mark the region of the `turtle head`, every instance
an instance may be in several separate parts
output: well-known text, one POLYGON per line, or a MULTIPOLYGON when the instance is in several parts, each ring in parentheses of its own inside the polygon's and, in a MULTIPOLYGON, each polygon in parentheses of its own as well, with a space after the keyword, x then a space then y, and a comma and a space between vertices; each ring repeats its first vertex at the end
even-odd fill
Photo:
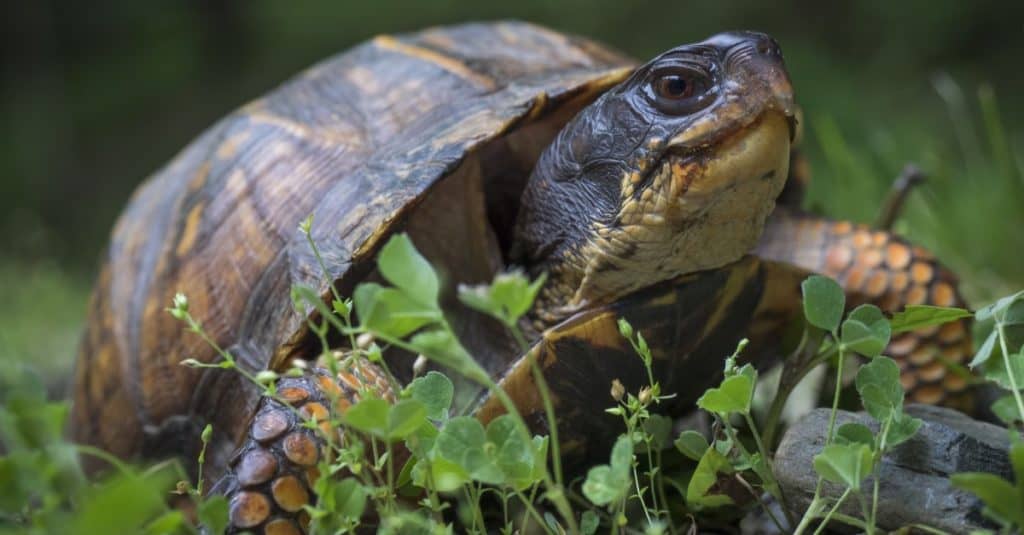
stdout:
POLYGON ((525 188, 516 226, 513 256, 536 272, 549 272, 550 281, 538 305, 541 316, 553 320, 586 306, 611 302, 637 289, 690 272, 723 266, 739 258, 754 246, 787 176, 790 145, 795 129, 792 88, 777 43, 767 35, 750 32, 722 33, 702 42, 674 48, 635 70, 629 77, 594 101, 565 126, 540 158, 525 188))

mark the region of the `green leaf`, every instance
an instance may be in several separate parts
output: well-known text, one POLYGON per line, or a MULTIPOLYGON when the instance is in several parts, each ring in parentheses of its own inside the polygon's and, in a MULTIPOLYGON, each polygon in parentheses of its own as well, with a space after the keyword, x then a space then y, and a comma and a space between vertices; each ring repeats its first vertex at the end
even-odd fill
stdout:
MULTIPOLYGON (((175 510, 166 512, 148 524, 143 531, 146 535, 166 535, 172 533, 183 533, 183 528, 187 523, 183 511, 175 510)), ((209 534, 218 534, 223 533, 223 526, 220 531, 208 530, 209 534)), ((226 516, 226 502, 225 504, 225 518, 226 516)))
POLYGON ((972 317, 972 313, 966 309, 928 305, 907 305, 903 311, 896 312, 890 322, 893 334, 939 325, 965 318, 972 317))
POLYGON ((535 482, 534 473, 535 463, 545 463, 543 456, 539 459, 535 456, 536 451, 532 444, 525 442, 522 434, 518 429, 516 420, 509 415, 503 415, 496 418, 489 423, 486 430, 486 434, 489 446, 486 451, 495 452, 494 460, 504 477, 505 482, 518 490, 526 489, 535 482))
POLYGON ((710 446, 703 434, 694 430, 684 430, 674 442, 675 447, 684 455, 692 460, 699 461, 710 446))
POLYGON ((334 486, 334 502, 332 510, 341 516, 355 520, 361 518, 365 509, 367 497, 367 491, 357 479, 349 477, 338 482, 334 486))
POLYGON ((462 345, 447 329, 439 328, 418 333, 412 337, 409 343, 417 351, 423 354, 433 361, 472 378, 479 368, 462 345))
POLYGON ((440 284, 434 269, 426 259, 416 250, 408 236, 403 233, 392 236, 381 250, 378 259, 378 268, 385 279, 417 303, 431 309, 438 309, 437 304, 440 284))
POLYGON ((406 391, 411 398, 420 401, 426 408, 428 418, 435 421, 442 421, 448 418, 448 412, 451 405, 454 393, 453 383, 444 374, 434 371, 429 371, 426 375, 416 378, 406 387, 406 391))
POLYGON ((749 412, 753 394, 753 383, 749 375, 739 374, 727 378, 721 383, 720 387, 707 390, 697 402, 698 407, 710 412, 722 415, 733 413, 740 413, 745 414, 749 412))
POLYGON ((496 318, 507 325, 514 325, 518 319, 528 312, 546 279, 546 275, 541 275, 531 284, 521 271, 512 271, 497 274, 490 285, 484 285, 472 286, 460 285, 458 292, 459 299, 467 306, 496 318))
POLYGON ((610 465, 598 465, 590 469, 582 487, 583 494, 593 503, 600 506, 609 504, 621 498, 630 490, 633 455, 633 447, 632 440, 624 435, 619 437, 613 448, 610 465))
POLYGON ((1019 526, 1024 525, 1024 498, 1021 494, 1021 490, 1009 482, 996 475, 987 473, 968 472, 954 474, 950 477, 951 483, 954 487, 971 492, 979 497, 986 506, 987 510, 1001 520, 1015 523, 1019 526))
POLYGON ((865 410, 879 422, 884 422, 892 413, 901 411, 904 397, 904 391, 899 381, 900 371, 898 365, 891 359, 887 357, 879 357, 861 367, 856 377, 856 388, 860 395, 865 410))
POLYGON ((580 520, 580 530, 585 535, 592 535, 597 532, 600 525, 600 519, 594 511, 590 510, 587 510, 582 513, 580 520))
POLYGON ((989 361, 995 350, 995 346, 998 338, 998 333, 994 329, 987 337, 984 343, 980 346, 971 362, 969 363, 969 367, 976 368, 989 361))
POLYGON ((1022 347, 1020 352, 1012 354, 1007 357, 1003 357, 999 351, 1001 358, 992 359, 985 362, 981 368, 983 376, 987 379, 996 383, 1000 386, 1011 391, 1015 385, 1017 389, 1024 389, 1024 347, 1022 347))
POLYGON ((455 492, 470 481, 470 476, 461 466, 442 457, 436 457, 429 460, 420 458, 412 470, 412 478, 414 483, 421 488, 432 488, 441 492, 455 492), (431 480, 426 479, 428 466, 430 470, 431 480))
POLYGON ((835 442, 839 444, 864 444, 870 446, 874 446, 874 434, 867 426, 857 423, 847 423, 842 425, 837 429, 836 434, 835 442))
POLYGON ((197 516, 201 525, 205 527, 211 534, 223 534, 228 524, 228 505, 226 497, 217 495, 219 496, 212 496, 202 501, 197 508, 197 516))
POLYGON ((845 306, 845 294, 842 288, 831 278, 815 275, 803 281, 802 286, 804 314, 808 322, 812 325, 830 332, 835 332, 839 325, 845 306))
POLYGON ((435 451, 437 455, 456 464, 466 471, 473 479, 490 484, 504 484, 504 476, 494 458, 495 452, 485 452, 485 446, 488 442, 486 432, 482 424, 474 418, 469 416, 462 416, 450 419, 442 429, 435 441, 435 451))
POLYGON ((401 440, 416 432, 419 427, 427 422, 427 410, 424 404, 414 399, 405 399, 398 402, 389 408, 387 416, 387 432, 385 438, 390 441, 401 440))
POLYGON ((994 303, 980 309, 976 312, 975 316, 978 321, 986 321, 989 319, 995 319, 1005 324, 1015 324, 1024 323, 1024 307, 1019 306, 1024 303, 1024 291, 1023 291, 1001 298, 994 303))
POLYGON ((872 452, 870 447, 864 444, 856 443, 849 444, 830 444, 814 457, 813 464, 815 471, 822 477, 830 482, 842 484, 859 492, 861 482, 869 475, 872 469, 872 452))
MULTIPOLYGON (((658 451, 662 450, 669 446, 669 435, 671 431, 672 424, 672 420, 665 416, 658 414, 651 414, 642 424, 643 431, 651 438, 651 451, 658 451)), ((641 446, 646 446, 646 444, 641 444, 641 446)), ((645 452, 645 449, 640 450, 645 452)))
POLYGON ((896 413, 887 433, 886 438, 886 451, 890 448, 906 441, 913 437, 923 425, 923 420, 901 413, 896 413))
POLYGON ((889 322, 878 308, 870 304, 859 306, 850 313, 847 320, 842 323, 841 343, 848 349, 870 358, 880 355, 888 343, 891 335, 889 322))
POLYGON ((132 533, 140 531, 148 522, 166 512, 165 497, 172 487, 177 475, 168 467, 144 477, 133 473, 119 475, 90 490, 82 501, 74 517, 67 524, 67 532, 74 534, 114 533, 132 533))
POLYGON ((349 408, 342 416, 343 422, 348 426, 375 436, 379 438, 385 438, 388 431, 388 413, 391 405, 383 399, 371 397, 360 400, 349 408))
POLYGON ((393 288, 385 288, 375 283, 362 283, 354 291, 354 303, 363 328, 396 338, 402 338, 424 326, 438 322, 442 319, 441 311, 435 307, 422 304, 400 290, 393 288))
POLYGON ((1022 421, 1022 416, 1019 411, 1015 398, 1011 393, 1002 397, 992 404, 990 409, 1002 422, 1008 426, 1013 425, 1018 422, 1022 421))
POLYGON ((733 500, 728 496, 720 494, 708 494, 717 482, 719 473, 731 474, 733 470, 728 458, 713 448, 708 448, 701 458, 689 482, 686 492, 686 501, 688 505, 698 508, 717 507, 732 504, 733 500))

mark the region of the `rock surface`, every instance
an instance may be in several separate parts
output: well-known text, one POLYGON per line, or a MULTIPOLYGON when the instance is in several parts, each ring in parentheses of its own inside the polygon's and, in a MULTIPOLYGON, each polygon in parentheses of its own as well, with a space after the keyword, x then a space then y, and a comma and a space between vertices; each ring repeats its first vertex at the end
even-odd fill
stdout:
MULTIPOLYGON (((895 529, 913 524, 924 524, 952 533, 968 533, 973 530, 992 527, 981 515, 982 503, 971 494, 952 487, 948 478, 952 473, 977 471, 990 472, 1005 478, 1011 478, 1011 468, 1007 455, 1010 443, 1006 429, 987 423, 976 421, 956 411, 932 406, 909 405, 905 412, 924 420, 924 424, 913 438, 895 448, 882 462, 877 523, 880 528, 895 529)), ((812 464, 813 457, 822 450, 828 425, 829 409, 816 409, 800 420, 787 431, 777 451, 774 464, 776 476, 791 507, 800 515, 811 501, 817 480, 812 464)), ((877 432, 877 426, 867 414, 838 411, 836 426, 852 422, 863 423, 877 432)), ((860 507, 857 500, 848 499, 840 510, 846 514, 861 518, 860 507)), ((834 499, 844 490, 839 485, 825 484, 822 494, 834 499)), ((864 488, 871 489, 874 481, 870 477, 864 484, 864 488)))

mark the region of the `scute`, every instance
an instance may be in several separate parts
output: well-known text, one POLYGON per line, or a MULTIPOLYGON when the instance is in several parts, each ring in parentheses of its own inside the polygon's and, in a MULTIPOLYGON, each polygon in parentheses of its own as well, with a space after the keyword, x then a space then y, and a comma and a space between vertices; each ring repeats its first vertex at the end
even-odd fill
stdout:
POLYGON ((256 401, 255 392, 232 373, 202 373, 178 365, 185 357, 211 363, 218 355, 165 311, 176 291, 187 294, 192 312, 212 338, 248 369, 261 369, 303 341, 303 319, 292 311, 290 288, 294 283, 309 285, 326 294, 327 287, 298 223, 314 213, 314 236, 332 273, 346 290, 369 271, 369 259, 438 180, 455 170, 466 155, 494 137, 561 106, 580 105, 627 74, 631 61, 594 43, 524 23, 504 22, 437 28, 399 37, 380 37, 319 64, 219 122, 139 188, 115 228, 79 357, 73 420, 75 438, 125 455, 157 455, 171 444, 167 435, 188 436, 187 429, 212 419, 218 432, 236 436, 256 401), (113 415, 120 420, 138 419, 138 425, 106 426, 126 430, 109 437, 100 431, 113 415))

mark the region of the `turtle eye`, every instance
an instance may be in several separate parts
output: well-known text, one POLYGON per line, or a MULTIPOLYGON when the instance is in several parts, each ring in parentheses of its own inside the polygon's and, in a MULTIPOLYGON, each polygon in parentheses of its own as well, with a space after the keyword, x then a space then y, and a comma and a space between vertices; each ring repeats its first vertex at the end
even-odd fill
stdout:
POLYGON ((676 67, 670 69, 662 70, 655 73, 649 86, 649 93, 655 106, 664 113, 674 115, 680 115, 693 112, 703 107, 707 101, 706 95, 711 85, 711 81, 705 73, 687 67, 676 67))
POLYGON ((693 96, 694 86, 686 77, 674 74, 671 74, 660 77, 656 82, 656 90, 659 97, 667 99, 683 99, 693 96))

